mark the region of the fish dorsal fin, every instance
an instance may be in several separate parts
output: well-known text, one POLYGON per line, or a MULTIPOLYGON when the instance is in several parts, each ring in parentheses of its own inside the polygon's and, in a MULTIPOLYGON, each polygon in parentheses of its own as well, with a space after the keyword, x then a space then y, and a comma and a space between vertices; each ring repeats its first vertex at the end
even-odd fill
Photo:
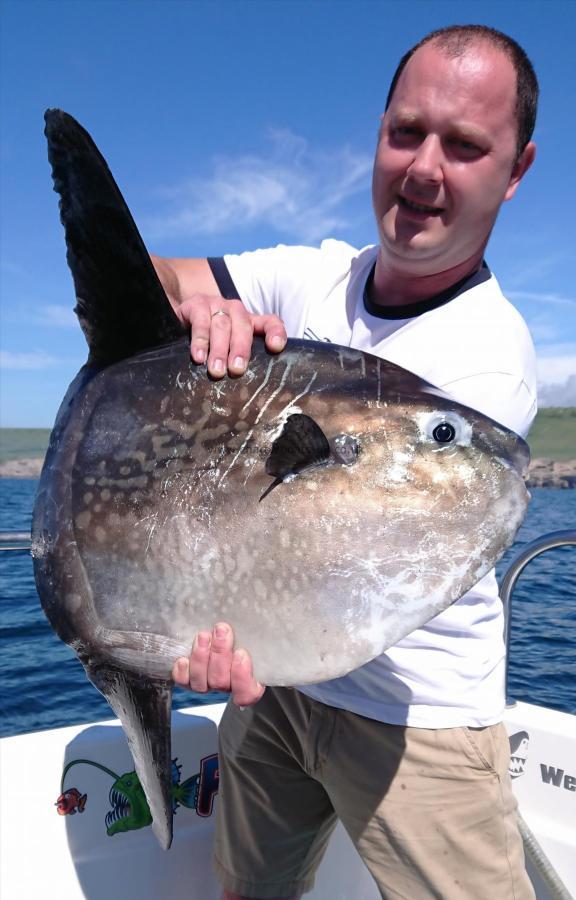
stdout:
POLYGON ((326 462, 330 457, 330 445, 324 433, 318 424, 310 417, 304 414, 293 414, 288 417, 281 433, 274 442, 269 456, 266 461, 265 468, 267 474, 281 480, 289 475, 299 473, 305 468, 326 462))
POLYGON ((73 276, 77 300, 76 311, 89 346, 89 363, 101 367, 184 336, 186 331, 171 307, 132 217, 105 161, 90 136, 75 119, 59 109, 50 109, 45 114, 48 154, 52 169, 55 190, 60 196, 60 217, 65 230, 68 263, 73 276))

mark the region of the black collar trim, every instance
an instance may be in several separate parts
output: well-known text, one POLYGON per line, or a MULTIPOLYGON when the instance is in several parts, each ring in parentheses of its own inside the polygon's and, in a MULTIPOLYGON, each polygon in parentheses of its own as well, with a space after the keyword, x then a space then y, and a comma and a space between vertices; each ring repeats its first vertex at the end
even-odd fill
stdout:
POLYGON ((427 300, 399 306, 393 305, 388 306, 372 303, 369 294, 373 283, 376 261, 373 265, 367 278, 363 293, 364 307, 369 314, 378 318, 396 320, 413 318, 444 305, 466 291, 486 281, 491 277, 491 273, 486 263, 483 261, 482 266, 475 272, 466 276, 451 287, 427 300))

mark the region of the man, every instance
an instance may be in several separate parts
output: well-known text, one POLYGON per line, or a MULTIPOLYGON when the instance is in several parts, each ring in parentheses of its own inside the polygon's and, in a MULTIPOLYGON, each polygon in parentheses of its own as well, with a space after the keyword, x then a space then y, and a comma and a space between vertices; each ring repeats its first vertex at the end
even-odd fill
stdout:
MULTIPOLYGON (((468 898, 528 898, 534 895, 526 874, 507 769, 508 747, 503 725, 503 668, 502 613, 493 572, 458 602, 377 659, 344 678, 302 689, 266 689, 254 680, 249 657, 243 649, 233 650, 233 633, 224 622, 197 636, 189 660, 179 660, 174 668, 175 681, 199 691, 224 688, 233 694, 221 727, 221 793, 214 861, 227 898, 297 898, 312 887, 314 874, 337 818, 343 823, 386 898, 468 898)), ((281 351, 287 333, 346 344, 386 357, 443 388, 460 400, 525 435, 536 411, 533 347, 524 322, 502 296, 482 257, 501 203, 511 199, 534 158, 533 131, 538 88, 533 69, 521 48, 504 35, 478 25, 443 29, 428 36, 403 58, 393 81, 380 131, 373 173, 373 199, 380 245, 358 251, 339 241, 325 241, 320 249, 283 247, 217 260, 154 260, 177 314, 192 327, 191 354, 217 377, 244 372, 254 332, 264 334, 270 351, 281 351)))

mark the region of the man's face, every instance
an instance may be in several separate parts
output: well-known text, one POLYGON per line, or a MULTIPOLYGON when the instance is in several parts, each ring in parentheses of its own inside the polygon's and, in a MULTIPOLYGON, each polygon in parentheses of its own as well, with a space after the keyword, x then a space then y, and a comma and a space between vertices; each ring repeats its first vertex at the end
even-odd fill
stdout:
POLYGON ((470 47, 463 56, 451 59, 430 44, 419 49, 405 67, 383 119, 373 172, 373 203, 377 220, 383 261, 398 273, 418 276, 442 272, 480 256, 494 223, 501 203, 512 196, 520 179, 533 158, 533 144, 515 167, 517 128, 515 113, 516 77, 512 64, 504 54, 485 44, 470 47))

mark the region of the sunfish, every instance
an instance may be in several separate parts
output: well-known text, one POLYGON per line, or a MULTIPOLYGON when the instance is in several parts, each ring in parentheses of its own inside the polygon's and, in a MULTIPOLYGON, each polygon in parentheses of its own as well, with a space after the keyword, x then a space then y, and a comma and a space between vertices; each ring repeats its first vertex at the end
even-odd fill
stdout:
POLYGON ((238 643, 252 654, 256 678, 268 685, 304 684, 340 676, 365 663, 456 601, 488 571, 512 542, 529 500, 523 479, 529 457, 526 443, 515 434, 398 366, 365 353, 333 345, 291 339, 284 353, 272 357, 258 340, 246 375, 216 382, 190 360, 188 336, 168 302, 135 225, 106 164, 88 134, 67 114, 53 109, 46 114, 46 135, 77 299, 77 312, 89 346, 88 360, 71 385, 58 413, 40 482, 33 518, 33 556, 38 593, 53 628, 77 653, 88 675, 122 721, 162 846, 169 847, 172 834, 170 723, 172 665, 177 657, 188 654, 196 632, 224 619, 232 624, 238 643))

